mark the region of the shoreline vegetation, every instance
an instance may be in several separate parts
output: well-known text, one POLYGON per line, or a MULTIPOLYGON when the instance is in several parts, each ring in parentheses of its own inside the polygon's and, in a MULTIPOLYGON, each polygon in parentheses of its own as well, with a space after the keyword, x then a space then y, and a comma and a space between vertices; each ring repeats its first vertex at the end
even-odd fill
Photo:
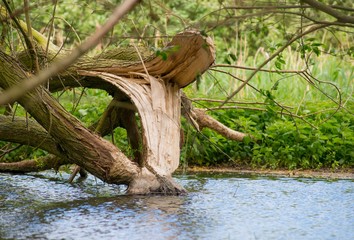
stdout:
MULTIPOLYGON (((112 70, 112 64, 115 60, 118 67, 121 61, 136 61, 141 70, 126 72, 124 77, 137 73, 134 81, 120 81, 121 86, 131 82, 145 90, 153 72, 146 68, 149 56, 162 64, 172 60, 185 44, 168 45, 177 34, 186 29, 196 29, 203 39, 212 39, 215 45, 215 58, 204 75, 195 74, 191 85, 181 84, 183 92, 171 96, 183 95, 174 103, 183 110, 176 112, 173 126, 182 129, 174 134, 150 134, 153 141, 161 140, 162 144, 180 135, 179 145, 171 155, 176 159, 174 168, 179 164, 178 172, 214 172, 266 176, 305 177, 331 179, 354 179, 354 70, 353 23, 337 22, 329 24, 328 12, 290 0, 291 5, 281 5, 276 1, 254 5, 249 2, 241 3, 230 1, 175 1, 147 1, 131 12, 81 61, 83 69, 75 71, 75 63, 64 73, 53 78, 48 85, 45 103, 43 95, 36 94, 36 98, 44 110, 36 112, 38 103, 30 105, 31 101, 0 106, 0 149, 0 166, 26 160, 38 169, 47 167, 46 163, 68 166, 74 162, 87 170, 91 168, 90 160, 101 164, 93 150, 91 159, 87 157, 89 152, 99 145, 104 149, 98 156, 106 156, 106 152, 114 152, 115 160, 107 154, 110 164, 104 164, 98 170, 103 179, 107 176, 106 166, 117 166, 116 161, 123 162, 137 173, 135 162, 144 171, 159 175, 157 169, 142 163, 147 159, 141 156, 148 152, 142 137, 145 132, 143 122, 150 123, 137 110, 131 94, 126 94, 128 88, 116 86, 118 78, 107 77, 96 64, 107 61, 107 69, 112 70), (234 132, 241 133, 242 139, 236 140, 222 134, 191 117, 193 107, 207 119, 213 119, 234 132), (68 136, 74 133, 80 141, 76 141, 77 147, 73 147, 62 134, 61 125, 72 123, 64 128, 68 136), (58 119, 51 109, 60 109, 69 121, 57 120, 57 135, 54 120, 58 119), (80 139, 88 139, 79 132, 83 132, 99 143, 95 145, 88 141, 86 147, 80 139), (29 122, 36 124, 36 134, 29 133, 29 122), (89 66, 97 68, 98 72, 88 72, 89 66), (36 114, 41 121, 33 121, 36 114), (47 117, 42 116, 48 108, 47 117), (15 117, 21 120, 14 124, 15 117), (181 124, 177 119, 181 113, 181 124), (34 141, 32 136, 40 136, 34 141)), ((6 10, 2 4, 0 32, 4 40, 0 45, 0 52, 8 65, 4 65, 3 69, 12 72, 16 65, 19 75, 18 82, 47 67, 58 54, 54 49, 51 57, 47 56, 52 41, 65 54, 75 49, 81 41, 101 26, 112 13, 113 6, 107 7, 106 3, 83 1, 75 5, 68 1, 52 4, 31 5, 30 10, 16 16, 19 20, 32 19, 25 24, 27 29, 42 29, 43 38, 37 37, 38 51, 32 46, 30 32, 23 34, 21 27, 8 17, 23 7, 21 1, 11 1, 14 5, 6 10), (77 22, 77 16, 86 20, 77 22)), ((350 15, 354 8, 352 1, 342 0, 335 12, 350 15)), ((168 164, 165 157, 152 159, 157 167, 161 162, 168 164)), ((154 92, 164 88, 153 85, 149 91, 154 92)), ((206 40, 201 46, 202 54, 208 44, 206 40)), ((151 109, 160 109, 153 105, 164 101, 154 101, 151 109)), ((4 90, 12 78, 2 84, 4 90)), ((142 112, 149 108, 142 104, 142 112)), ((144 95, 138 94, 133 98, 138 99, 144 95)), ((165 148, 155 144, 157 150, 165 148)), ((323 1, 331 8, 330 1, 323 1)), ((181 66, 188 65, 184 60, 181 66)), ((172 129, 166 126, 166 132, 172 129)), ((155 123, 166 123, 159 120, 155 123)), ((152 127, 151 132, 158 128, 152 127)))
POLYGON ((242 167, 222 166, 204 167, 206 166, 192 166, 184 168, 181 166, 175 173, 179 174, 208 173, 234 174, 257 176, 276 177, 304 178, 322 179, 329 180, 354 180, 354 168, 331 169, 327 168, 319 169, 308 169, 304 170, 298 169, 299 170, 276 169, 252 169, 247 167, 243 168, 242 167))

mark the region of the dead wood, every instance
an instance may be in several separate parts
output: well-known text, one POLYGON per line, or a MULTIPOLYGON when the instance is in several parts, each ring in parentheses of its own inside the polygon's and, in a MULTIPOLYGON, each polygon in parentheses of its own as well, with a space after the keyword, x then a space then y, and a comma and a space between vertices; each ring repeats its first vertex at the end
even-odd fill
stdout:
POLYGON ((35 159, 19 161, 17 162, 6 163, 4 162, 0 162, 0 172, 20 173, 37 172, 46 170, 50 169, 54 169, 58 170, 61 165, 69 164, 70 162, 67 161, 67 159, 58 157, 54 155, 49 155, 35 159))
POLYGON ((247 134, 231 129, 207 114, 205 110, 196 108, 193 107, 191 102, 185 94, 183 94, 182 97, 182 104, 183 108, 182 112, 186 119, 199 131, 206 127, 215 131, 226 138, 232 140, 239 141, 243 141, 244 137, 248 136, 247 135, 247 134))
MULTIPOLYGON (((115 61, 111 59, 95 60, 84 58, 65 72, 50 81, 50 90, 54 91, 68 87, 84 86, 104 89, 114 96, 114 101, 122 103, 126 106, 135 105, 132 109, 113 106, 108 107, 103 118, 98 124, 98 131, 108 131, 107 122, 114 118, 113 127, 123 124, 129 133, 132 144, 139 150, 142 144, 140 155, 136 156, 135 162, 130 160, 115 146, 83 126, 77 119, 72 116, 55 101, 44 87, 40 86, 22 96, 18 101, 47 132, 53 140, 60 155, 69 161, 82 167, 105 182, 129 185, 128 193, 135 194, 160 193, 179 194, 186 191, 174 182, 171 176, 179 164, 180 124, 180 89, 193 81, 198 75, 203 73, 214 61, 215 54, 211 39, 203 36, 195 31, 187 31, 177 35, 165 49, 167 56, 166 60, 160 56, 148 58, 144 63, 139 53, 140 62, 115 61), (142 132, 134 125, 135 111, 139 114, 142 132)), ((6 89, 19 84, 29 76, 15 60, 0 51, 0 87, 6 89)))
POLYGON ((27 119, 24 117, 14 117, 10 116, 0 115, 0 140, 4 141, 26 145, 36 148, 42 149, 54 155, 61 156, 61 152, 60 152, 56 143, 54 140, 43 127, 33 120, 31 119, 27 119))

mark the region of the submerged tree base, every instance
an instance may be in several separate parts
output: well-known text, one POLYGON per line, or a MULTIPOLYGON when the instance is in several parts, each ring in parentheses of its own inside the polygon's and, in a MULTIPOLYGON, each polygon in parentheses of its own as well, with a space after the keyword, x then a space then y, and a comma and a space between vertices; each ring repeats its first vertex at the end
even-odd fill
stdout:
MULTIPOLYGON (((107 183, 122 184, 128 185, 128 194, 165 194, 178 195, 187 192, 172 179, 172 174, 179 166, 180 146, 181 88, 193 82, 196 77, 208 69, 215 59, 215 51, 211 39, 202 35, 198 31, 188 30, 175 36, 166 47, 165 59, 160 56, 153 56, 143 59, 141 54, 137 51, 138 61, 130 61, 111 58, 122 54, 103 54, 93 58, 87 57, 82 58, 79 62, 58 76, 54 76, 49 82, 48 87, 40 86, 22 96, 18 101, 35 121, 24 118, 12 118, 8 116, 0 116, 4 121, 0 122, 0 129, 7 129, 0 133, 0 140, 24 144, 47 150, 51 155, 40 159, 23 161, 18 163, 0 163, 0 171, 17 172, 28 172, 56 168, 61 164, 75 164, 107 183), (112 101, 96 124, 88 128, 61 106, 50 93, 73 87, 84 87, 104 89, 114 97, 112 101), (100 136, 109 133, 118 126, 126 127, 132 149, 136 152, 134 159, 130 159, 113 144, 100 136), (21 136, 9 134, 12 132, 21 133, 21 136)), ((0 87, 5 90, 18 85, 30 75, 28 63, 25 57, 21 63, 5 53, 0 51, 0 87)), ((55 58, 59 59, 66 57, 60 54, 55 58)), ((49 55, 53 56, 57 53, 50 52, 49 55)), ((39 54, 44 49, 38 49, 39 54)))

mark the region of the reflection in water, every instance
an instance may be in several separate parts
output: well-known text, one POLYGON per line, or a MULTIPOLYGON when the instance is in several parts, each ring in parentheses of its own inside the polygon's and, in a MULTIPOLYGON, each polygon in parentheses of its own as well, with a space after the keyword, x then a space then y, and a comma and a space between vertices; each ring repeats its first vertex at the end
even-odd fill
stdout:
POLYGON ((66 183, 67 175, 62 176, 47 172, 42 175, 16 175, 0 174, 0 239, 144 239, 148 240, 157 239, 354 239, 354 208, 353 204, 354 194, 353 181, 343 180, 331 182, 307 179, 269 178, 249 178, 245 176, 229 175, 210 175, 178 176, 177 180, 190 191, 189 195, 174 197, 169 196, 133 197, 123 195, 125 189, 118 186, 105 184, 91 176, 84 182, 72 184, 66 183))

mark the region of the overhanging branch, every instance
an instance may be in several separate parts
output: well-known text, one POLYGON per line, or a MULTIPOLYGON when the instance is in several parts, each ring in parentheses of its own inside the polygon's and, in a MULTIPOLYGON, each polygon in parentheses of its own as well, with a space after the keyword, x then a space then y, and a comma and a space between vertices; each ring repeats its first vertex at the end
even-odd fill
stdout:
POLYGON ((302 0, 302 2, 306 3, 311 6, 334 17, 340 22, 345 23, 349 23, 354 24, 354 17, 349 16, 342 13, 336 10, 330 6, 315 0, 302 0))
POLYGON ((73 50, 71 54, 55 63, 47 69, 42 71, 35 77, 31 78, 27 81, 21 82, 21 85, 16 85, 5 91, 0 97, 0 105, 15 101, 24 94, 29 91, 33 89, 46 81, 51 77, 59 73, 64 70, 75 62, 78 58, 84 54, 97 44, 104 35, 111 30, 116 23, 137 4, 140 0, 126 0, 119 6, 115 10, 105 24, 94 33, 89 39, 73 50))

